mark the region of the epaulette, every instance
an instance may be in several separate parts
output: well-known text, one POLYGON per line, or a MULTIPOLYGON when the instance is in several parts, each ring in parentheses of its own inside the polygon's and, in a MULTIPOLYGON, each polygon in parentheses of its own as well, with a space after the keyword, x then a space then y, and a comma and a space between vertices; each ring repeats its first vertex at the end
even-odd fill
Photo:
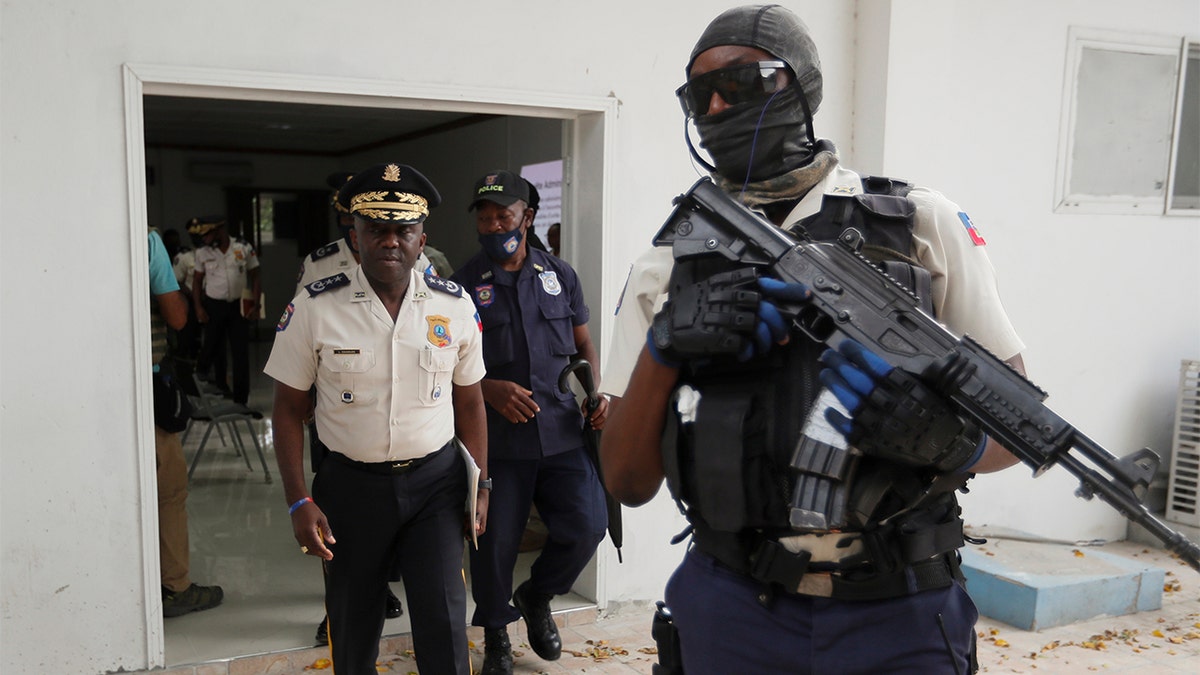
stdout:
POLYGON ((451 280, 425 273, 424 278, 425 283, 430 289, 435 290, 457 297, 463 297, 463 291, 461 285, 451 280))
POLYGON ((313 251, 310 255, 310 259, 315 262, 321 259, 337 253, 339 250, 339 246, 338 242, 332 242, 313 251))
POLYGON ((315 281, 305 286, 309 293, 310 297, 314 297, 325 291, 347 285, 351 282, 344 272, 338 274, 315 281))

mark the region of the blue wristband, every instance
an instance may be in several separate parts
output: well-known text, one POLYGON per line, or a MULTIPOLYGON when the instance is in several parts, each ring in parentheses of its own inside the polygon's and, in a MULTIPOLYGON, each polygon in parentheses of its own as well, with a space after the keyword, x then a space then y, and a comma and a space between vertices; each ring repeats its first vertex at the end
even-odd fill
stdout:
POLYGON ((954 473, 970 473, 970 469, 981 460, 985 452, 989 439, 988 435, 984 433, 973 455, 954 473))
POLYGON ((682 364, 666 357, 660 352, 655 344, 653 337, 653 328, 647 330, 647 336, 646 345, 649 353, 653 360, 661 365, 672 368, 680 368, 682 364))
POLYGON ((289 508, 289 515, 293 515, 297 510, 307 503, 313 503, 311 497, 306 496, 292 504, 289 508))

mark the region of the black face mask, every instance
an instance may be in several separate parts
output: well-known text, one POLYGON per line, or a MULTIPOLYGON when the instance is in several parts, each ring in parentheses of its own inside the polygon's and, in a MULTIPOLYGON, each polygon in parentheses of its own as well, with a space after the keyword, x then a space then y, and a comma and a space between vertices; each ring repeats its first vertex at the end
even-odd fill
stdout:
POLYGON ((739 104, 717 113, 698 117, 694 120, 702 147, 711 155, 717 172, 727 179, 738 183, 759 181, 786 173, 809 163, 813 156, 813 134, 806 121, 810 119, 805 101, 798 87, 791 86, 773 95, 767 100, 739 104))

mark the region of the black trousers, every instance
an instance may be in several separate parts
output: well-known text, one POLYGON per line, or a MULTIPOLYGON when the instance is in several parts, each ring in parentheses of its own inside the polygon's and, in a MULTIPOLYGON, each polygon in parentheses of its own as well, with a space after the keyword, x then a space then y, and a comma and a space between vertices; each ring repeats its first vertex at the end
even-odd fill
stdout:
POLYGON ((313 484, 313 498, 326 515, 337 543, 331 546, 334 558, 326 563, 326 601, 333 666, 338 675, 374 675, 384 620, 385 589, 394 557, 398 560, 404 583, 417 665, 420 672, 470 675, 466 627, 466 594, 462 568, 466 490, 465 465, 461 455, 450 445, 421 466, 401 475, 383 475, 366 472, 331 459, 324 460, 313 484))
POLYGON ((489 499, 487 532, 479 538, 479 549, 470 551, 473 596, 476 604, 472 625, 498 629, 520 618, 519 612, 510 604, 514 583, 514 569, 519 553, 519 546, 533 503, 548 530, 548 539, 531 567, 530 580, 533 591, 557 595, 567 593, 591 559, 605 534, 607 514, 604 492, 595 469, 582 448, 536 460, 501 460, 489 458, 489 475, 498 487, 489 499))
POLYGON ((248 344, 249 338, 249 321, 240 313, 240 301, 223 301, 205 297, 203 302, 210 321, 204 326, 203 344, 197 366, 204 369, 212 365, 214 376, 213 382, 220 388, 228 390, 226 354, 225 345, 228 341, 230 359, 232 363, 233 383, 232 392, 234 402, 247 404, 250 389, 248 344))

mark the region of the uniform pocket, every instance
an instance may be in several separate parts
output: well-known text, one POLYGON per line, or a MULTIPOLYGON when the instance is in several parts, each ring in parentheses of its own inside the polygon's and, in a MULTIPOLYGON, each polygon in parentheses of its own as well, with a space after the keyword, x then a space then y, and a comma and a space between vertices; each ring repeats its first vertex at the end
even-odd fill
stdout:
POLYGON ((418 384, 419 389, 418 394, 419 399, 425 406, 434 405, 448 399, 451 393, 453 370, 458 361, 456 349, 434 349, 430 347, 426 347, 421 350, 420 356, 418 384))
POLYGON ((483 352, 485 368, 490 371, 495 370, 514 361, 514 352, 511 323, 511 319, 507 314, 500 312, 485 313, 481 311, 481 320, 483 327, 483 352))
POLYGON ((561 356, 569 356, 575 354, 577 350, 574 338, 574 328, 572 320, 575 313, 563 295, 551 296, 547 294, 540 294, 538 300, 538 306, 548 328, 548 347, 551 354, 561 356))
POLYGON ((375 357, 372 349, 327 347, 320 350, 320 366, 330 372, 330 383, 340 391, 336 395, 344 403, 367 402, 375 398, 369 380, 371 372, 375 366, 375 357))

